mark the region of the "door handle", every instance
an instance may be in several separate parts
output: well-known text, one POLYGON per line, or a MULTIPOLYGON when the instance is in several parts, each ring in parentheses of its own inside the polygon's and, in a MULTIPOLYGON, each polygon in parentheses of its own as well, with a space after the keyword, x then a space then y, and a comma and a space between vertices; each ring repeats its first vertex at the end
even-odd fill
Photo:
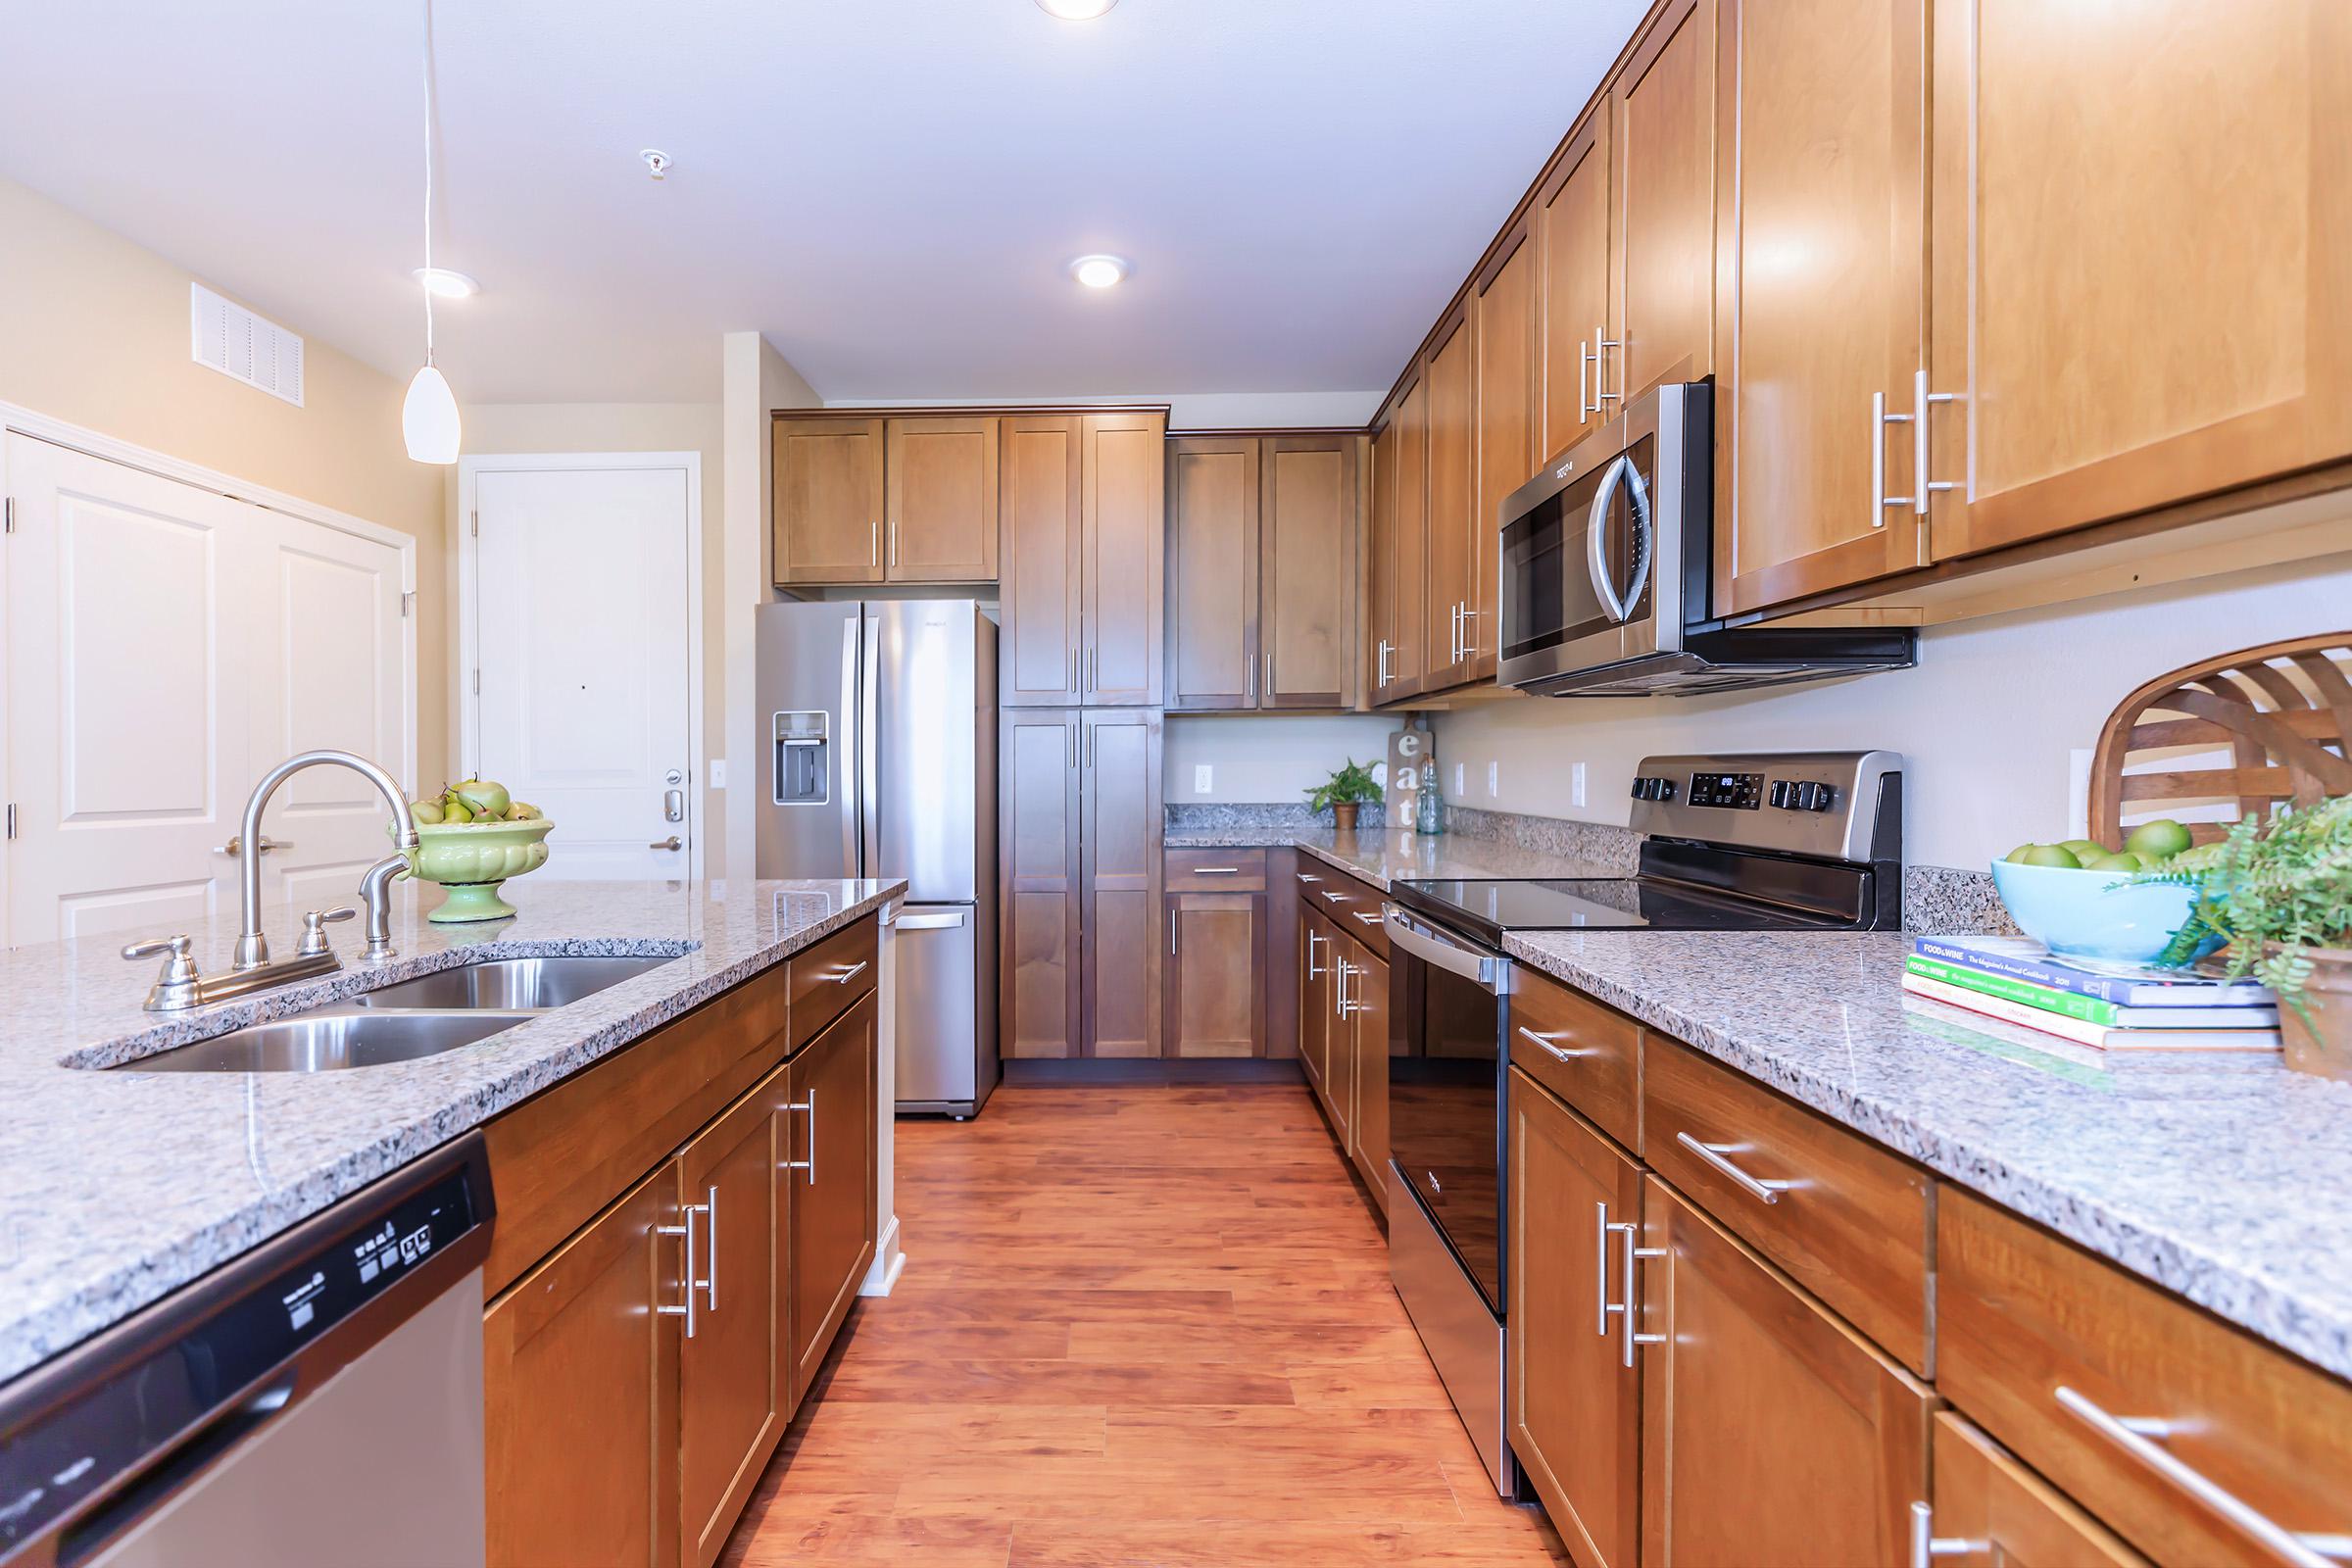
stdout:
POLYGON ((685 818, 685 796, 682 789, 672 788, 664 791, 664 819, 671 823, 683 822, 685 818))
POLYGON ((1914 504, 1916 514, 1928 515, 1933 493, 1957 489, 1957 481, 1935 481, 1929 478, 1931 465, 1929 414, 1935 405, 1958 401, 1958 394, 1931 392, 1928 368, 1922 366, 1915 371, 1913 424, 1914 456, 1914 504))
POLYGON ((1881 391, 1872 393, 1871 476, 1872 511, 1871 525, 1874 530, 1886 527, 1886 513, 1889 508, 1914 506, 1916 497, 1912 496, 1891 496, 1887 494, 1886 471, 1886 425, 1913 422, 1913 415, 1887 413, 1886 393, 1881 391))
POLYGON ((683 840, 678 836, 674 834, 662 840, 650 842, 648 846, 651 850, 669 851, 677 851, 683 848, 683 840))
MULTIPOLYGON (((264 835, 257 840, 256 855, 265 855, 280 849, 290 849, 294 847, 289 841, 278 841, 264 835)), ((214 853, 231 857, 239 856, 242 846, 241 835, 232 835, 224 845, 215 847, 214 853)))
POLYGON ((697 1258, 693 1219, 697 1212, 707 1212, 704 1205, 689 1203, 681 1206, 680 1224, 656 1226, 656 1234, 682 1237, 684 1248, 683 1301, 681 1305, 656 1305, 657 1315, 680 1316, 684 1318, 684 1335, 690 1341, 696 1334, 695 1291, 708 1283, 697 1278, 697 1258))
MULTIPOLYGON (((805 1185, 814 1187, 816 1179, 816 1103, 814 1090, 812 1086, 804 1102, 787 1102, 783 1107, 788 1113, 799 1113, 808 1115, 808 1157, 805 1161, 787 1160, 781 1162, 779 1168, 786 1171, 799 1170, 805 1172, 805 1185)), ((787 1129, 787 1149, 789 1152, 789 1123, 787 1129)))

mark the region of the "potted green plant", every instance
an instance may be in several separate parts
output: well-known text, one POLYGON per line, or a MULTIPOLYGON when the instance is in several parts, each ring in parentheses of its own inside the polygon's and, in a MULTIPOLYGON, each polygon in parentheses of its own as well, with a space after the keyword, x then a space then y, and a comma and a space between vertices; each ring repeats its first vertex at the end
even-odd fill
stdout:
POLYGON ((1355 763, 1350 758, 1325 782, 1306 791, 1310 809, 1318 813, 1328 810, 1332 816, 1335 828, 1343 832, 1355 830, 1360 804, 1380 802, 1384 797, 1382 785, 1368 765, 1355 763))
POLYGON ((2270 816, 2239 819, 2194 872, 2203 882, 2192 923, 2225 937, 2230 978, 2251 974, 2278 993, 2286 1063, 2297 1070, 2352 1079, 2352 795, 2302 808, 2282 804, 2270 816))

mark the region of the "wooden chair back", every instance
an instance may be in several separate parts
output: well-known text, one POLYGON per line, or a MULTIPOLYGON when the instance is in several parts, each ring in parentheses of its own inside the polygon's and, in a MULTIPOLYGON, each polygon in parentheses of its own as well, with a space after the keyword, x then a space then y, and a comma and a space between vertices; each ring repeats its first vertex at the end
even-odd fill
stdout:
MULTIPOLYGON (((2126 808, 2140 819, 2233 803, 2236 816, 2265 814, 2280 800, 2307 806, 2352 788, 2352 630, 2253 648, 2175 670, 2138 688, 2112 712, 2102 729, 2093 758, 2089 801, 2089 835, 2105 844, 2120 845, 2126 808)), ((2224 837, 2230 822, 2185 820, 2198 844, 2224 837)))

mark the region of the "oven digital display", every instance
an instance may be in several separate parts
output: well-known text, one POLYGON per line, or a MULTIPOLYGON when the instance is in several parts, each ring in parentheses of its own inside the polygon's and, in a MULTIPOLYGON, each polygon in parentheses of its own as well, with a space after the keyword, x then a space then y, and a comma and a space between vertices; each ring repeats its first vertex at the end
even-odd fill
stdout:
POLYGON ((1710 773, 1691 775, 1687 802, 1691 806, 1749 810, 1760 809, 1763 799, 1765 776, 1759 773, 1710 773))

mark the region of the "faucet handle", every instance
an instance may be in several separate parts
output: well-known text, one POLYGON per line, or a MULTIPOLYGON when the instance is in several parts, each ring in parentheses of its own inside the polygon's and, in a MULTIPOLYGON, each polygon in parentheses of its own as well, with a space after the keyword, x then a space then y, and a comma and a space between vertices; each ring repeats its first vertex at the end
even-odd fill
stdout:
POLYGON ((313 956, 330 952, 324 927, 327 923, 351 920, 358 915, 354 906, 344 906, 326 909, 312 909, 303 914, 303 931, 297 953, 297 956, 313 956))
POLYGON ((187 958, 190 952, 190 938, 184 934, 176 934, 169 937, 148 939, 127 945, 121 950, 121 956, 127 961, 170 954, 174 963, 187 958))
POLYGON ((134 942, 122 948, 120 955, 127 961, 161 956, 169 956, 144 1004, 147 1009, 156 1011, 178 1010, 195 1005, 200 999, 201 982, 198 968, 191 956, 191 942, 186 934, 175 934, 171 936, 134 942))

